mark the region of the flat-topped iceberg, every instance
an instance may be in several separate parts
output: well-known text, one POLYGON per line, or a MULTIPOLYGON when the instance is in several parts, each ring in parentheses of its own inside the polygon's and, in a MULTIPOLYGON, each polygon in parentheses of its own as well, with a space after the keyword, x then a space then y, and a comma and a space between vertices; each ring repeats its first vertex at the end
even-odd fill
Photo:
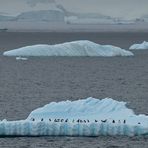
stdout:
POLYGON ((52 102, 48 104, 41 108, 35 109, 37 110, 32 111, 26 120, 14 121, 10 121, 4 120, 0 122, 0 135, 11 136, 89 136, 110 135, 112 136, 117 135, 125 135, 129 136, 140 135, 148 135, 148 116, 144 115, 135 115, 133 111, 127 108, 125 102, 119 102, 109 98, 101 99, 103 100, 92 98, 87 98, 87 99, 72 101, 52 102))
POLYGON ((110 45, 100 45, 90 41, 84 40, 80 40, 82 41, 76 41, 53 45, 46 45, 42 44, 38 45, 28 46, 12 50, 4 52, 3 55, 6 56, 27 56, 25 57, 32 56, 102 56, 106 57, 119 56, 132 56, 133 54, 132 52, 110 45))
POLYGON ((131 45, 129 49, 132 50, 137 50, 148 49, 148 42, 145 41, 140 44, 133 44, 132 47, 131 45))

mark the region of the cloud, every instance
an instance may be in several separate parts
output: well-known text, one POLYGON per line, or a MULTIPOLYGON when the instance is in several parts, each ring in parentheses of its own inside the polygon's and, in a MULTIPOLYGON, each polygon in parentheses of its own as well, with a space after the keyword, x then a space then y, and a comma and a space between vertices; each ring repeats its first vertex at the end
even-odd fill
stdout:
POLYGON ((46 4, 51 3, 55 3, 55 0, 25 0, 29 6, 30 4, 31 7, 35 7, 37 5, 35 4, 41 3, 45 3, 43 4, 48 3, 46 4))

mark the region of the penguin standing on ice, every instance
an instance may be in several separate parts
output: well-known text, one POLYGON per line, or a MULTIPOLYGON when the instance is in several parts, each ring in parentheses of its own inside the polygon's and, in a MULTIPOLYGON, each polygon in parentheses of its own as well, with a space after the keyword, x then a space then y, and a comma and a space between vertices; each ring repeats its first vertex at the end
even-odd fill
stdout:
POLYGON ((63 120, 65 119, 61 119, 61 122, 65 121, 63 120))
POLYGON ((33 118, 30 119, 33 121, 35 121, 35 119, 33 118))
POLYGON ((78 118, 77 122, 79 123, 80 121, 78 118))
POLYGON ((115 120, 113 120, 112 123, 115 123, 115 120))
POLYGON ((68 119, 66 119, 65 122, 68 122, 68 119))
POLYGON ((124 120, 123 122, 125 125, 126 121, 126 120, 124 120))
POLYGON ((60 119, 57 119, 57 122, 60 122, 60 119))
POLYGON ((41 121, 45 120, 43 119, 42 117, 41 121))
POLYGON ((107 122, 107 119, 103 120, 100 121, 104 123, 107 122))

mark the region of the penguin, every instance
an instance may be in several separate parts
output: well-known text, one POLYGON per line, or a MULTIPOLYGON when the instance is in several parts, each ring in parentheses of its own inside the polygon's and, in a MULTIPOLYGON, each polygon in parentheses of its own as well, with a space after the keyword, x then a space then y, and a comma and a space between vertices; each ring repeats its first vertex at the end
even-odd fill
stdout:
POLYGON ((107 123, 107 119, 103 120, 100 121, 105 123, 106 121, 107 123))
POLYGON ((141 124, 139 121, 138 124, 141 124))
POLYGON ((30 119, 33 121, 35 121, 35 119, 33 118, 30 119))
POLYGON ((43 121, 43 118, 40 120, 43 121))
POLYGON ((112 123, 115 123, 115 120, 113 120, 112 123))
POLYGON ((123 122, 125 125, 126 121, 126 120, 124 120, 123 122))
POLYGON ((89 120, 86 121, 89 122, 89 120))
POLYGON ((96 119, 95 122, 98 122, 96 119))
POLYGON ((65 122, 68 122, 68 119, 66 119, 65 122))
POLYGON ((84 120, 84 123, 86 123, 86 120, 84 120))
POLYGON ((65 121, 63 120, 65 119, 61 119, 61 122, 65 121))
POLYGON ((78 118, 77 122, 79 123, 80 121, 78 118))
POLYGON ((60 119, 57 119, 57 122, 60 122, 60 119))
POLYGON ((74 119, 72 121, 74 124, 74 119))
POLYGON ((51 122, 51 119, 48 120, 51 122))

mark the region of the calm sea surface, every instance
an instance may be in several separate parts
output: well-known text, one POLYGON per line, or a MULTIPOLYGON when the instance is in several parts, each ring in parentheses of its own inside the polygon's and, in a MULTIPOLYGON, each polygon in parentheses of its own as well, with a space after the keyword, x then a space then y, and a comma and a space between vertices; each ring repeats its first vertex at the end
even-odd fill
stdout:
MULTIPOLYGON (((112 97, 114 99, 121 101, 126 101, 128 107, 133 109, 136 114, 143 113, 148 115, 148 50, 134 52, 135 56, 133 57, 114 57, 110 58, 96 57, 50 57, 30 58, 26 61, 18 61, 14 58, 7 57, 3 57, 2 54, 4 51, 23 46, 37 44, 52 44, 75 40, 86 39, 102 44, 112 44, 127 49, 132 44, 136 42, 141 42, 144 40, 148 39, 148 33, 23 33, 0 33, 0 109, 0 119, 14 120, 25 119, 31 111, 52 101, 73 100, 84 98, 92 96, 98 98, 112 97)), ((131 137, 133 138, 125 137, 105 137, 101 136, 96 138, 82 137, 37 137, 33 138, 29 137, 0 138, 0 148, 29 148, 27 147, 36 148, 41 148, 48 147, 54 148, 58 147, 63 148, 76 148, 81 147, 88 148, 92 147, 97 148, 148 148, 148 137, 131 137)))

